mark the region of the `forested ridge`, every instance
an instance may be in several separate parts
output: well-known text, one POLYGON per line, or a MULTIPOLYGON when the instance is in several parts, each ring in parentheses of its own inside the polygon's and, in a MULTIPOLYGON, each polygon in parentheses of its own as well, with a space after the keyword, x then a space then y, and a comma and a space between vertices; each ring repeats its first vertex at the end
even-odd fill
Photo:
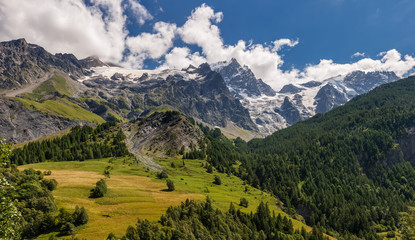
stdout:
POLYGON ((377 237, 376 232, 395 230, 399 227, 399 212, 407 210, 407 206, 413 204, 415 189, 415 170, 413 164, 400 158, 391 157, 391 152, 395 151, 400 155, 404 155, 397 143, 397 139, 405 135, 411 127, 415 126, 415 79, 412 77, 379 87, 324 115, 319 114, 314 117, 262 139, 254 139, 247 143, 238 138, 231 145, 225 140, 219 140, 224 144, 216 144, 217 138, 208 147, 208 161, 221 171, 232 172, 248 182, 252 185, 271 192, 283 201, 287 210, 293 214, 297 212, 304 216, 310 226, 322 226, 327 232, 348 238, 355 236, 368 239, 377 237), (239 162, 239 166, 236 170, 232 165, 239 162))
POLYGON ((94 128, 87 126, 82 127, 78 126, 71 129, 70 133, 63 136, 48 140, 31 142, 25 145, 21 148, 14 149, 11 159, 11 163, 20 165, 25 164, 42 162, 47 161, 69 161, 95 159, 109 157, 116 157, 125 156, 130 154, 124 142, 125 136, 121 129, 117 129, 115 122, 106 122, 94 128))
MULTIPOLYGON (((267 204, 260 203, 255 213, 246 214, 237 209, 231 204, 228 212, 223 212, 212 207, 212 200, 208 197, 205 202, 187 200, 177 207, 169 207, 165 214, 160 218, 159 223, 151 223, 147 220, 141 220, 139 219, 136 226, 129 226, 123 239, 133 240, 146 239, 150 240, 155 239, 159 240, 182 239, 238 239, 263 240, 267 239, 284 240, 319 240, 326 239, 318 228, 309 233, 304 228, 300 230, 294 230, 292 221, 286 217, 278 216, 270 212, 267 204)), ((108 239, 115 239, 110 235, 108 239)))

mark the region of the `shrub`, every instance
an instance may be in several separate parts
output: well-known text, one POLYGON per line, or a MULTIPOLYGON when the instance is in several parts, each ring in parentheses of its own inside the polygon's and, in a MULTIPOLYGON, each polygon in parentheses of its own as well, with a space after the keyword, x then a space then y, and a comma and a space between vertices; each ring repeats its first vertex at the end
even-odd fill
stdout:
POLYGON ((166 182, 168 190, 169 191, 174 191, 175 190, 175 186, 173 181, 169 179, 168 178, 166 182))
POLYGON ((69 223, 64 224, 61 228, 60 230, 60 234, 64 236, 71 235, 73 235, 75 232, 75 226, 71 223, 67 222, 69 223))
POLYGON ((168 173, 167 175, 166 171, 161 171, 163 172, 159 172, 157 175, 158 178, 161 179, 168 178, 168 173))
POLYGON ((115 235, 111 232, 107 237, 106 240, 116 240, 117 239, 115 235))
POLYGON ((220 177, 216 175, 215 174, 214 180, 214 184, 218 185, 222 185, 220 184, 222 183, 220 177))
POLYGON ((249 203, 247 199, 245 198, 241 198, 240 200, 240 204, 239 205, 243 207, 247 208, 249 203))
POLYGON ((75 212, 73 214, 74 225, 77 226, 83 225, 87 223, 89 220, 89 218, 85 209, 84 208, 84 207, 79 208, 77 205, 75 208, 75 212))
POLYGON ((56 189, 58 184, 56 180, 54 179, 43 179, 42 181, 42 185, 48 189, 50 191, 52 191, 56 189))
POLYGON ((103 197, 107 192, 107 186, 105 180, 101 179, 96 183, 96 187, 91 190, 90 198, 96 198, 103 197))
POLYGON ((208 168, 207 166, 207 171, 208 173, 212 173, 213 172, 213 168, 212 165, 209 164, 208 168))

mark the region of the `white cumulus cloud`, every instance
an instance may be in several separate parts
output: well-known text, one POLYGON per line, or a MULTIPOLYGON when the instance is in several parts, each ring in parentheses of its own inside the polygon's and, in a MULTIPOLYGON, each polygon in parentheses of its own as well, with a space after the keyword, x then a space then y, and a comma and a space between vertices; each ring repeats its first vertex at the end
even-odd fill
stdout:
POLYGON ((127 34, 125 27, 125 18, 121 4, 121 0, 92 0, 92 6, 86 6, 82 0, 67 0, 63 1, 55 0, 13 0, 13 1, 0 1, 0 40, 3 41, 20 38, 25 38, 29 42, 37 44, 42 46, 52 53, 63 52, 74 53, 77 57, 82 58, 92 55, 96 55, 107 61, 119 62, 122 58, 122 54, 124 50, 124 39, 127 34), (107 12, 105 17, 100 9, 105 9, 107 12))
POLYGON ((133 37, 128 37, 126 40, 126 45, 130 53, 127 59, 128 65, 139 68, 143 67, 143 61, 146 59, 156 59, 160 58, 166 54, 169 49, 173 46, 173 40, 175 36, 176 28, 177 28, 175 24, 173 24, 162 22, 157 22, 154 26, 154 33, 143 33, 137 36, 133 37))
POLYGON ((137 1, 133 0, 128 0, 127 8, 128 6, 134 14, 134 16, 137 22, 141 25, 143 25, 146 21, 151 20, 154 18, 148 11, 144 6, 137 1))
POLYGON ((357 70, 368 71, 393 71, 399 76, 403 76, 415 68, 415 59, 409 55, 403 55, 394 49, 380 53, 375 59, 366 57, 365 53, 357 52, 351 58, 361 58, 355 62, 343 64, 337 63, 330 59, 322 59, 318 64, 308 65, 303 69, 282 70, 284 61, 280 51, 285 48, 292 48, 299 44, 299 39, 276 39, 268 43, 258 43, 241 40, 233 45, 226 44, 217 25, 224 19, 224 13, 216 11, 208 5, 203 4, 192 11, 183 26, 178 26, 174 23, 163 22, 159 21, 154 23, 152 32, 142 32, 132 37, 127 28, 127 23, 135 22, 141 25, 154 18, 138 0, 90 0, 88 6, 81 0, 0 0, 0 41, 6 41, 19 38, 25 38, 29 42, 42 46, 52 53, 63 52, 73 53, 79 58, 95 55, 103 60, 135 68, 144 68, 144 60, 151 59, 159 63, 159 68, 185 68, 191 64, 196 66, 204 62, 213 63, 234 58, 243 65, 249 66, 256 76, 262 79, 277 90, 287 83, 295 83, 313 80, 320 81, 335 76, 357 70), (180 40, 184 45, 179 47, 176 40, 180 40), (190 49, 200 49, 195 51, 190 49))

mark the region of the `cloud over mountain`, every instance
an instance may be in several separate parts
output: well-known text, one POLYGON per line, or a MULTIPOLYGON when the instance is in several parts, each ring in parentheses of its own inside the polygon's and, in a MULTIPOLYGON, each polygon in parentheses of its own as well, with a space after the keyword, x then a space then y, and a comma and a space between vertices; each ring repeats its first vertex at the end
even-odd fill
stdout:
POLYGON ((51 52, 71 52, 80 58, 92 55, 98 56, 104 60, 136 68, 143 68, 145 60, 152 59, 159 63, 159 68, 179 68, 186 67, 190 64, 197 65, 204 62, 211 63, 235 58, 243 65, 248 65, 258 78, 262 79, 276 89, 290 82, 303 82, 311 80, 320 80, 357 70, 368 71, 393 71, 400 77, 415 67, 415 59, 408 55, 403 56, 395 49, 382 53, 376 59, 368 58, 361 54, 357 54, 361 59, 352 63, 340 64, 328 59, 322 59, 317 65, 309 65, 302 69, 281 70, 284 62, 281 52, 282 48, 291 48, 301 43, 301 39, 277 39, 270 42, 261 44, 240 40, 234 45, 227 44, 221 37, 221 31, 218 25, 225 17, 224 13, 215 11, 212 7, 204 4, 194 9, 183 25, 178 27, 175 23, 155 21, 155 17, 137 0, 90 0, 87 5, 83 0, 15 0, 0 2, 0 41, 25 37, 27 41, 41 45, 51 52), (132 21, 142 25, 151 20, 152 32, 143 32, 133 35, 128 31, 127 24, 132 21))

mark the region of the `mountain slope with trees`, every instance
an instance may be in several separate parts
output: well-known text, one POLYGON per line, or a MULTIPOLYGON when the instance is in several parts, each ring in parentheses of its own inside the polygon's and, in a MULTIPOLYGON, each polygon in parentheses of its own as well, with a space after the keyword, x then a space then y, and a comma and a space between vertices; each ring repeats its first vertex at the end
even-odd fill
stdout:
POLYGON ((298 123, 263 139, 255 139, 245 144, 242 140, 232 148, 230 144, 227 149, 213 149, 218 155, 224 157, 224 151, 231 157, 226 161, 217 161, 220 157, 210 158, 211 163, 217 168, 226 171, 232 171, 252 185, 272 192, 284 202, 286 208, 292 212, 296 211, 305 217, 308 224, 322 226, 328 231, 335 231, 346 237, 354 235, 363 238, 376 238, 376 232, 387 230, 396 230, 399 226, 399 212, 407 210, 407 206, 413 204, 415 189, 415 169, 413 165, 413 151, 415 147, 413 139, 415 123, 415 78, 411 77, 397 82, 381 86, 366 94, 357 97, 345 105, 323 115, 319 114, 309 120, 298 123), (231 167, 238 159, 240 164, 236 171, 231 167))

